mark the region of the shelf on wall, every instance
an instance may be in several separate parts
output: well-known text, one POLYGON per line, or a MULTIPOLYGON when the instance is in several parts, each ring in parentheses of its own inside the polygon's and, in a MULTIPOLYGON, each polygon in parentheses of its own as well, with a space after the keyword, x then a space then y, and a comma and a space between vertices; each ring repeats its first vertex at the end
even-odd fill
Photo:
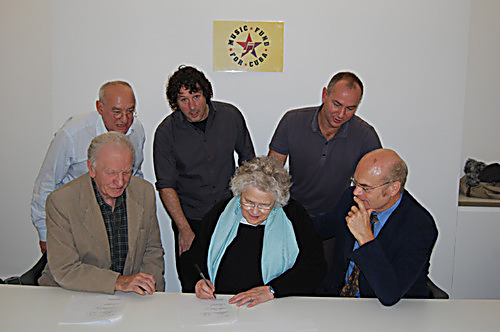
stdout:
POLYGON ((498 199, 490 199, 482 198, 468 197, 462 194, 459 194, 458 206, 479 207, 500 207, 500 200, 498 199))

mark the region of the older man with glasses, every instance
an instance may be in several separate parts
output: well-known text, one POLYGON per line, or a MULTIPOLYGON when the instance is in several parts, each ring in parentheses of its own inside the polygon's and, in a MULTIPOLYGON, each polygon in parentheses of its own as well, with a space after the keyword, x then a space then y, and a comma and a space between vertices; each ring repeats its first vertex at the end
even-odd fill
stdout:
POLYGON ((402 297, 411 298, 427 298, 431 295, 427 285, 430 257, 438 234, 434 219, 426 209, 416 201, 404 187, 408 171, 405 163, 393 150, 379 149, 368 153, 360 160, 351 179, 353 186, 346 189, 337 206, 332 212, 324 217, 329 219, 330 228, 328 234, 336 237, 334 266, 327 274, 317 292, 323 295, 354 297, 377 297, 382 304, 389 306, 398 302, 402 297))
POLYGON ((47 232, 45 216, 45 205, 48 195, 57 188, 79 177, 87 172, 87 148, 94 137, 107 132, 116 131, 127 135, 134 146, 135 154, 135 161, 133 167, 133 175, 143 177, 141 167, 143 160, 143 148, 145 137, 143 126, 135 116, 135 110, 136 102, 134 93, 129 83, 122 81, 110 81, 100 87, 96 107, 97 111, 70 117, 55 134, 49 147, 39 173, 35 181, 31 205, 31 219, 37 229, 42 253, 46 251, 46 242, 47 232))

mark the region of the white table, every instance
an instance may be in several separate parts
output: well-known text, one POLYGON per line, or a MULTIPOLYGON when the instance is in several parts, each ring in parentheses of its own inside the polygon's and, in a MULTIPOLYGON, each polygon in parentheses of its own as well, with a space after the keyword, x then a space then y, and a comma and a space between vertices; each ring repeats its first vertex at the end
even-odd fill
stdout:
POLYGON ((274 300, 251 308, 241 307, 238 311, 238 322, 229 325, 205 326, 181 328, 176 302, 179 297, 194 295, 175 293, 157 293, 151 296, 144 296, 128 293, 120 293, 125 299, 127 307, 121 320, 109 324, 97 325, 59 325, 58 321, 64 311, 73 292, 59 288, 5 285, 0 285, 0 332, 17 331, 133 331, 269 331, 277 332, 286 331, 479 331, 500 331, 500 300, 403 300, 392 307, 384 307, 375 299, 351 299, 294 297, 274 300))

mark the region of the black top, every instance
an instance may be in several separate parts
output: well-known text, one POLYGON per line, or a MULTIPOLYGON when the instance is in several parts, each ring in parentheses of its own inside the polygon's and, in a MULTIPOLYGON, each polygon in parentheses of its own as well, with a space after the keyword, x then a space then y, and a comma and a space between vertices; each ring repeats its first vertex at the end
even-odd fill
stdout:
POLYGON ((235 238, 226 250, 220 264, 216 278, 216 293, 237 293, 245 291, 251 288, 263 285, 261 263, 263 239, 265 226, 262 225, 256 226, 240 224, 235 238))
POLYGON ((184 214, 188 219, 201 220, 215 203, 231 196, 229 188, 229 181, 235 171, 234 152, 238 153, 238 164, 240 165, 245 161, 253 159, 255 154, 252 142, 243 116, 235 106, 225 103, 213 101, 209 103, 209 111, 205 131, 200 130, 187 120, 181 111, 175 111, 164 119, 156 130, 153 147, 153 155, 157 189, 173 188, 179 197, 184 214))
MULTIPOLYGON (((326 266, 321 239, 314 229, 310 217, 300 204, 292 200, 283 209, 287 217, 291 221, 296 238, 299 252, 296 262, 290 269, 268 283, 275 291, 275 297, 279 297, 295 295, 309 296, 314 294, 314 290, 321 281, 326 271, 326 266)), ((256 286, 263 286, 262 278, 257 285, 254 277, 248 279, 248 284, 239 284, 232 288, 228 287, 230 278, 235 279, 240 277, 239 266, 246 265, 254 270, 252 275, 258 274, 261 279, 260 263, 262 251, 262 242, 260 242, 260 249, 256 246, 250 249, 249 242, 257 241, 257 235, 253 231, 241 232, 245 227, 240 226, 238 232, 242 239, 233 241, 228 248, 235 244, 235 250, 247 249, 250 258, 246 257, 246 253, 238 253, 227 254, 227 249, 223 259, 228 261, 227 267, 225 261, 221 261, 218 272, 215 286, 218 293, 219 274, 223 271, 225 293, 236 294, 242 290, 246 291, 256 286), (253 263, 245 259, 254 260, 253 263)), ((200 233, 194 240, 190 250, 181 255, 180 259, 184 261, 182 274, 183 279, 182 284, 193 293, 196 284, 200 279, 199 274, 194 267, 195 263, 199 265, 203 273, 208 277, 207 258, 211 237, 219 218, 229 201, 229 199, 217 204, 204 216, 200 233)), ((234 286, 238 281, 233 281, 234 286)))

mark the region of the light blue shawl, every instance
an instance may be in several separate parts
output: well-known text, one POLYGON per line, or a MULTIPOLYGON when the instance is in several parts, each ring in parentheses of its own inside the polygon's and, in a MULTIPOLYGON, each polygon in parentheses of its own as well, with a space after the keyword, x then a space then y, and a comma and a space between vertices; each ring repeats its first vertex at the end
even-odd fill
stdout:
MULTIPOLYGON (((281 207, 278 208, 274 207, 267 219, 264 234, 261 263, 262 274, 262 278, 265 284, 277 277, 293 266, 298 255, 299 251, 292 223, 287 217, 281 207)), ((220 216, 216 226, 212 235, 208 251, 207 264, 210 279, 215 285, 215 279, 218 268, 225 251, 237 235, 237 231, 242 217, 240 201, 240 197, 234 197, 228 204, 220 216)))

